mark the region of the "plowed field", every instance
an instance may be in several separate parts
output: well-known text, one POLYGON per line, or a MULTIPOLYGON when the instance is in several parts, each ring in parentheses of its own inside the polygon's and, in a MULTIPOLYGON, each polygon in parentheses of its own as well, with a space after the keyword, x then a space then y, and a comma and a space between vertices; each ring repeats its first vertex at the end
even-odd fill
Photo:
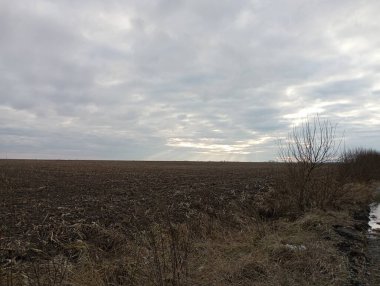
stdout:
POLYGON ((1 182, 0 201, 0 264, 5 265, 47 257, 53 257, 61 254, 73 259, 79 256, 79 249, 67 246, 77 242, 96 243, 105 251, 113 251, 113 242, 107 240, 106 235, 94 231, 94 226, 120 233, 127 239, 133 239, 137 233, 149 229, 152 224, 168 220, 173 223, 194 222, 203 215, 211 219, 216 217, 224 223, 232 225, 239 222, 238 213, 252 212, 252 204, 256 194, 267 190, 268 186, 267 178, 271 171, 271 165, 266 163, 243 163, 171 162, 128 162, 94 161, 43 161, 21 160, 1 160, 0 165, 1 182))

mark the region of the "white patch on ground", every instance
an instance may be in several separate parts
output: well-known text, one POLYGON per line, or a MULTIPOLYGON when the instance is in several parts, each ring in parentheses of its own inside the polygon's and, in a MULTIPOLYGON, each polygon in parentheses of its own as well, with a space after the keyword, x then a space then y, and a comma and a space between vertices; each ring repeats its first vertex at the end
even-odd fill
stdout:
POLYGON ((371 229, 371 230, 380 229, 380 204, 376 203, 371 205, 370 219, 369 223, 368 223, 371 229))

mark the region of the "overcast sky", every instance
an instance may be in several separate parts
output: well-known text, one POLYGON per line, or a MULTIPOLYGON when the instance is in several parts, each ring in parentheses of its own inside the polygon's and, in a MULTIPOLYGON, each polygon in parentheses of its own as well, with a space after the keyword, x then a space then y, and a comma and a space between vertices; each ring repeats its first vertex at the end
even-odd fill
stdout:
POLYGON ((216 0, 108 1, 84 0, 78 1, 0 0, 0 157, 18 158, 178 160, 224 160, 257 161, 275 159, 277 155, 276 141, 308 115, 318 114, 338 123, 340 132, 345 131, 346 145, 380 148, 380 0, 341 0, 330 1, 294 0, 264 1, 216 0))

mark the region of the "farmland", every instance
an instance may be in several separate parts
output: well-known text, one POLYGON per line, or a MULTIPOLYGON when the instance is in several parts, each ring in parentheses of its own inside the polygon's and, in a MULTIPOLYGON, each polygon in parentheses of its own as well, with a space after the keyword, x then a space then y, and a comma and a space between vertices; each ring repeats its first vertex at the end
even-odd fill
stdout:
MULTIPOLYGON (((277 187, 273 180, 282 169, 275 163, 178 162, 69 161, 1 160, 0 165, 1 190, 0 195, 0 285, 306 285, 322 285, 328 282, 332 285, 341 285, 350 279, 350 261, 337 246, 344 239, 333 231, 333 225, 360 225, 351 217, 356 208, 348 207, 344 210, 311 211, 301 216, 291 218, 274 214, 272 205, 277 187)), ((366 203, 366 198, 360 198, 366 203)))

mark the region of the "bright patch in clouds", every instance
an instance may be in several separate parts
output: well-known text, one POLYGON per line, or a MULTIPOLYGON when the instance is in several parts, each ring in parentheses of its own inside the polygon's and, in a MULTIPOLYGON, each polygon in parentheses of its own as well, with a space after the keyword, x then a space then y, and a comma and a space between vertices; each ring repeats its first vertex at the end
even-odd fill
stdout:
POLYGON ((200 138, 196 140, 184 138, 169 138, 167 146, 173 147, 177 147, 188 148, 200 151, 205 154, 208 153, 224 154, 226 156, 229 154, 247 155, 251 154, 251 148, 256 145, 260 145, 271 139, 270 137, 263 137, 256 140, 251 139, 246 141, 236 141, 229 144, 225 144, 223 139, 211 138, 200 138))
POLYGON ((285 136, 292 126, 301 122, 306 117, 318 114, 339 124, 339 131, 346 130, 346 145, 370 147, 380 149, 380 66, 379 1, 289 1, 210 1, 206 0, 172 1, 165 0, 153 1, 50 1, 46 0, 26 1, 0 1, 0 157, 170 160, 231 160, 258 161, 274 159, 277 153, 276 139, 285 136))

